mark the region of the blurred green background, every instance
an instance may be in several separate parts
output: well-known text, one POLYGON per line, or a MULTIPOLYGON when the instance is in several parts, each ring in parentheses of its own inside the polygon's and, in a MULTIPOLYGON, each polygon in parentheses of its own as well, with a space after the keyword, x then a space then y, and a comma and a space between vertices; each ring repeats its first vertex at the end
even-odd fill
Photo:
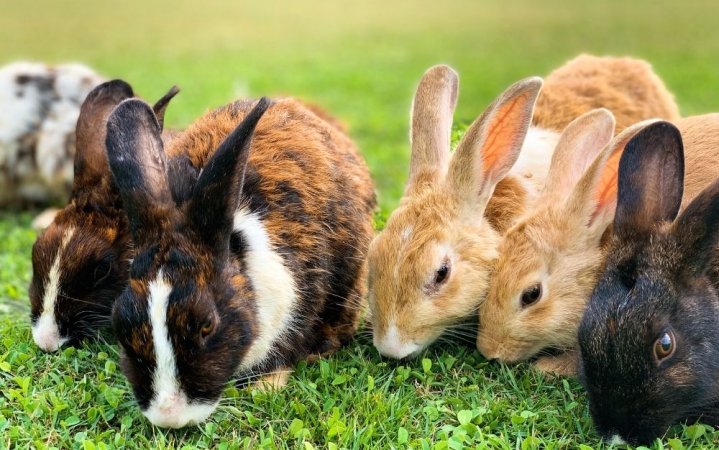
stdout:
POLYGON ((446 62, 459 70, 461 81, 457 119, 471 121, 500 90, 519 78, 531 75, 543 75, 580 52, 616 55, 632 55, 648 59, 675 94, 685 115, 716 109, 719 68, 719 7, 716 0, 673 1, 669 0, 540 1, 522 0, 488 1, 276 1, 129 1, 119 2, 38 0, 27 2, 3 0, 0 18, 0 63, 21 58, 54 62, 84 61, 108 77, 124 77, 144 96, 155 99, 174 83, 184 89, 169 109, 168 120, 172 126, 186 125, 208 108, 219 106, 239 96, 290 95, 312 100, 346 121, 373 169, 384 208, 391 208, 398 199, 404 179, 408 153, 407 134, 408 112, 415 84, 427 66, 446 62))
MULTIPOLYGON (((344 121, 365 155, 376 181, 383 215, 388 215, 399 199, 407 172, 409 107, 416 82, 427 67, 441 62, 455 66, 461 77, 457 122, 469 123, 509 84, 528 75, 544 75, 580 52, 647 58, 675 94, 683 115, 719 110, 719 1, 627 0, 381 1, 162 1, 0 0, 0 65, 18 59, 58 62, 76 61, 88 64, 106 76, 127 79, 141 95, 153 101, 175 83, 183 89, 168 109, 167 122, 181 128, 205 111, 242 96, 291 95, 317 103, 344 121)), ((182 448, 291 447, 461 448, 465 445, 480 448, 594 448, 602 446, 594 435, 581 391, 575 380, 546 379, 526 366, 510 368, 487 363, 469 348, 448 345, 433 347, 417 360, 396 364, 380 360, 365 333, 356 343, 328 361, 300 368, 282 393, 260 393, 228 389, 228 400, 209 424, 180 432, 164 432, 150 428, 137 412, 126 384, 115 365, 117 347, 100 344, 51 356, 40 354, 31 343, 26 305, 31 246, 35 236, 28 226, 33 214, 0 213, 0 309, 13 305, 9 314, 0 315, 0 447, 100 448, 129 446, 182 448)), ((700 425, 676 429, 653 448, 717 447, 719 435, 700 425)))

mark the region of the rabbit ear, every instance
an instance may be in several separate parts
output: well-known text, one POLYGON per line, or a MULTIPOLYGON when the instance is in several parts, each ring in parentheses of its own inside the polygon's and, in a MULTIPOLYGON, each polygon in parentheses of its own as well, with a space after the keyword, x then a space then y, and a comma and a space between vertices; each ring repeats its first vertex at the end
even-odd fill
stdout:
POLYGON ((411 146, 410 172, 405 194, 409 194, 418 187, 428 183, 435 183, 443 179, 447 171, 447 167, 450 156, 450 139, 452 119, 456 104, 458 92, 458 75, 453 69, 445 65, 439 65, 431 68, 425 73, 420 82, 413 101, 410 138, 411 146))
POLYGON ((235 214, 240 202, 245 171, 250 151, 250 145, 256 125, 271 103, 269 99, 263 97, 229 136, 224 141, 208 161, 200 175, 194 188, 188 211, 188 221, 207 245, 220 251, 226 251, 229 247, 229 241, 235 214))
POLYGON ((683 191, 684 169, 684 155, 681 134, 675 126, 667 122, 657 121, 645 127, 629 140, 619 162, 618 181, 618 200, 614 222, 614 231, 619 236, 634 236, 638 233, 649 233, 658 222, 674 220, 680 207, 683 191))
POLYGON ((110 116, 107 125, 107 138, 106 143, 110 167, 123 200, 123 205, 130 221, 133 238, 136 243, 155 238, 165 223, 170 210, 174 208, 167 178, 167 166, 165 154, 160 136, 160 126, 150 106, 138 99, 129 99, 117 106, 110 116))
POLYGON ((170 101, 178 94, 180 90, 177 86, 172 86, 168 92, 154 104, 152 108, 154 113, 157 118, 160 127, 160 131, 164 129, 164 118, 167 106, 168 106, 170 101))
POLYGON ((629 141, 638 133, 655 121, 650 120, 636 124, 624 130, 606 145, 582 176, 574 188, 566 204, 567 214, 576 218, 589 227, 589 235, 599 240, 606 229, 614 219, 617 201, 619 161, 629 141))
POLYGON ((530 125, 534 105, 542 85, 542 80, 536 76, 515 83, 493 102, 483 114, 472 123, 458 146, 450 163, 448 181, 450 188, 462 203, 474 212, 483 210, 492 194, 497 183, 505 177, 517 160, 530 125))
POLYGON ((611 140, 614 132, 615 120, 611 112, 605 109, 597 109, 586 113, 569 123, 562 133, 557 144, 551 160, 546 182, 541 195, 543 205, 546 201, 552 203, 565 201, 571 195, 580 179, 601 151, 611 140))
POLYGON ((719 243, 719 180, 716 180, 699 194, 686 208, 680 215, 673 227, 673 232, 683 247, 682 252, 685 257, 685 264, 697 273, 702 273, 711 268, 717 254, 717 247, 719 243))
POLYGON ((113 80, 101 84, 94 88, 88 95, 81 106, 76 129, 76 153, 74 163, 74 171, 73 192, 90 187, 97 187, 107 180, 108 169, 107 156, 105 147, 106 129, 106 123, 111 112, 118 104, 134 95, 131 86, 122 80, 113 80))

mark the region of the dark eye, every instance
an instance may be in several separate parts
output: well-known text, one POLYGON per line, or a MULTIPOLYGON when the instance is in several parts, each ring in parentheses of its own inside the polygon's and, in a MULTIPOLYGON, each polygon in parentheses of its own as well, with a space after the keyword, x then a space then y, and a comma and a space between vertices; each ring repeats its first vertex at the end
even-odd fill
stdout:
POLYGON ((541 283, 537 283, 522 292, 521 299, 521 304, 523 308, 531 305, 535 303, 542 298, 542 287, 541 283))
POLYGON ((200 329, 200 333, 202 338, 205 338, 210 335, 214 328, 214 323, 211 318, 208 317, 204 323, 202 325, 200 329))
POLYGON ((448 278, 450 271, 449 265, 449 261, 445 260, 442 264, 439 269, 436 270, 435 275, 434 284, 437 285, 443 284, 448 278))
POLYGON ((673 333, 671 331, 667 331, 660 335, 660 337, 655 341, 654 348, 654 355, 657 361, 660 362, 663 360, 672 356, 675 350, 675 341, 673 333))
POLYGON ((110 275, 112 268, 112 263, 106 260, 102 260, 94 269, 93 274, 93 278, 95 286, 96 286, 105 280, 110 275))

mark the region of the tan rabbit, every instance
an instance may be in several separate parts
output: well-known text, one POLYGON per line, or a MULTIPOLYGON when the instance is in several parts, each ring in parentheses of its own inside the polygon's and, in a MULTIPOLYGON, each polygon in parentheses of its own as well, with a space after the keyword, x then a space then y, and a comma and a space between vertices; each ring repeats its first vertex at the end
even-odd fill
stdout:
MULTIPOLYGON (((583 98, 584 88, 578 81, 582 75, 582 64, 570 61, 570 68, 556 72, 549 90, 544 91, 543 110, 535 113, 535 126, 529 126, 533 106, 541 85, 540 78, 527 79, 512 86, 489 106, 485 113, 473 123, 451 157, 449 139, 458 90, 458 75, 448 66, 435 66, 426 72, 417 89, 413 103, 410 135, 412 148, 409 179, 400 206, 389 218, 385 230, 374 240, 369 252, 369 301, 375 346, 385 356, 400 358, 416 354, 431 343, 449 327, 473 317, 487 292, 489 278, 501 236, 533 201, 542 186, 560 130, 545 127, 567 125, 569 114, 580 114, 595 106, 583 98), (577 92, 573 99, 568 92, 575 88, 577 92), (564 79, 571 80, 573 84, 561 85, 564 79)), ((602 87, 614 91, 601 94, 605 106, 611 109, 624 107, 631 93, 621 91, 625 85, 630 89, 637 90, 636 85, 644 83, 655 85, 639 91, 663 93, 648 110, 631 109, 636 116, 622 125, 661 115, 676 116, 676 104, 659 79, 642 72, 643 77, 635 83, 626 83, 627 72, 602 74, 622 81, 600 83, 602 87)), ((596 71, 587 70, 585 75, 596 81, 601 78, 596 71)), ((639 66, 646 68, 646 63, 638 62, 639 66)), ((596 60, 584 58, 594 65, 596 60)))
MULTIPOLYGON (((487 357, 508 362, 522 361, 538 356, 537 367, 541 370, 570 374, 576 371, 577 328, 605 257, 603 236, 613 220, 617 197, 617 169, 622 151, 631 138, 653 121, 646 121, 628 128, 604 147, 610 136, 613 121, 606 111, 599 110, 582 116, 570 124, 561 137, 552 161, 545 188, 534 208, 506 233, 499 248, 499 257, 486 300, 479 308, 478 350, 487 357), (590 166, 591 156, 603 147, 602 151, 590 166), (559 354, 541 356, 548 349, 559 354)), ((684 137, 686 168, 684 203, 688 202, 719 175, 719 113, 680 120, 676 122, 684 137)))
MULTIPOLYGON (((420 83, 414 100, 412 118, 410 176, 401 205, 391 216, 384 231, 372 243, 369 254, 369 299, 373 320, 375 345, 383 355, 400 358, 416 353, 434 340, 448 325, 466 317, 476 309, 479 296, 486 290, 492 261, 497 256, 496 249, 500 235, 483 214, 498 183, 508 175, 518 158, 531 120, 533 107, 542 84, 540 78, 529 78, 514 84, 490 105, 470 127, 450 159, 450 133, 458 86, 458 75, 448 66, 435 66, 426 72, 420 83)), ((501 209, 512 211, 525 201, 530 184, 520 176, 508 176, 502 189, 515 195, 503 195, 506 202, 501 209)))
POLYGON ((641 120, 652 118, 660 118, 672 121, 679 118, 679 109, 672 95, 647 61, 628 57, 612 57, 581 54, 550 73, 545 79, 545 83, 536 105, 533 120, 534 125, 551 130, 563 130, 572 120, 589 111, 598 108, 607 108, 614 114, 616 121, 616 133, 620 133, 625 128, 641 120))

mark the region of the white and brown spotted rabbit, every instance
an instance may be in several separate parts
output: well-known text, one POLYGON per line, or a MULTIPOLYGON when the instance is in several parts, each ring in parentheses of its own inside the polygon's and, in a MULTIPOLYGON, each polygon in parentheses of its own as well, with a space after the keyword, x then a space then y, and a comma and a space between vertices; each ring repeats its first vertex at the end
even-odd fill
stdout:
POLYGON ((16 62, 0 68, 0 207, 32 205, 46 205, 66 201, 70 194, 73 180, 73 160, 75 152, 75 125, 79 115, 81 104, 90 91, 104 80, 88 67, 78 64, 66 64, 51 66, 42 63, 16 62))

